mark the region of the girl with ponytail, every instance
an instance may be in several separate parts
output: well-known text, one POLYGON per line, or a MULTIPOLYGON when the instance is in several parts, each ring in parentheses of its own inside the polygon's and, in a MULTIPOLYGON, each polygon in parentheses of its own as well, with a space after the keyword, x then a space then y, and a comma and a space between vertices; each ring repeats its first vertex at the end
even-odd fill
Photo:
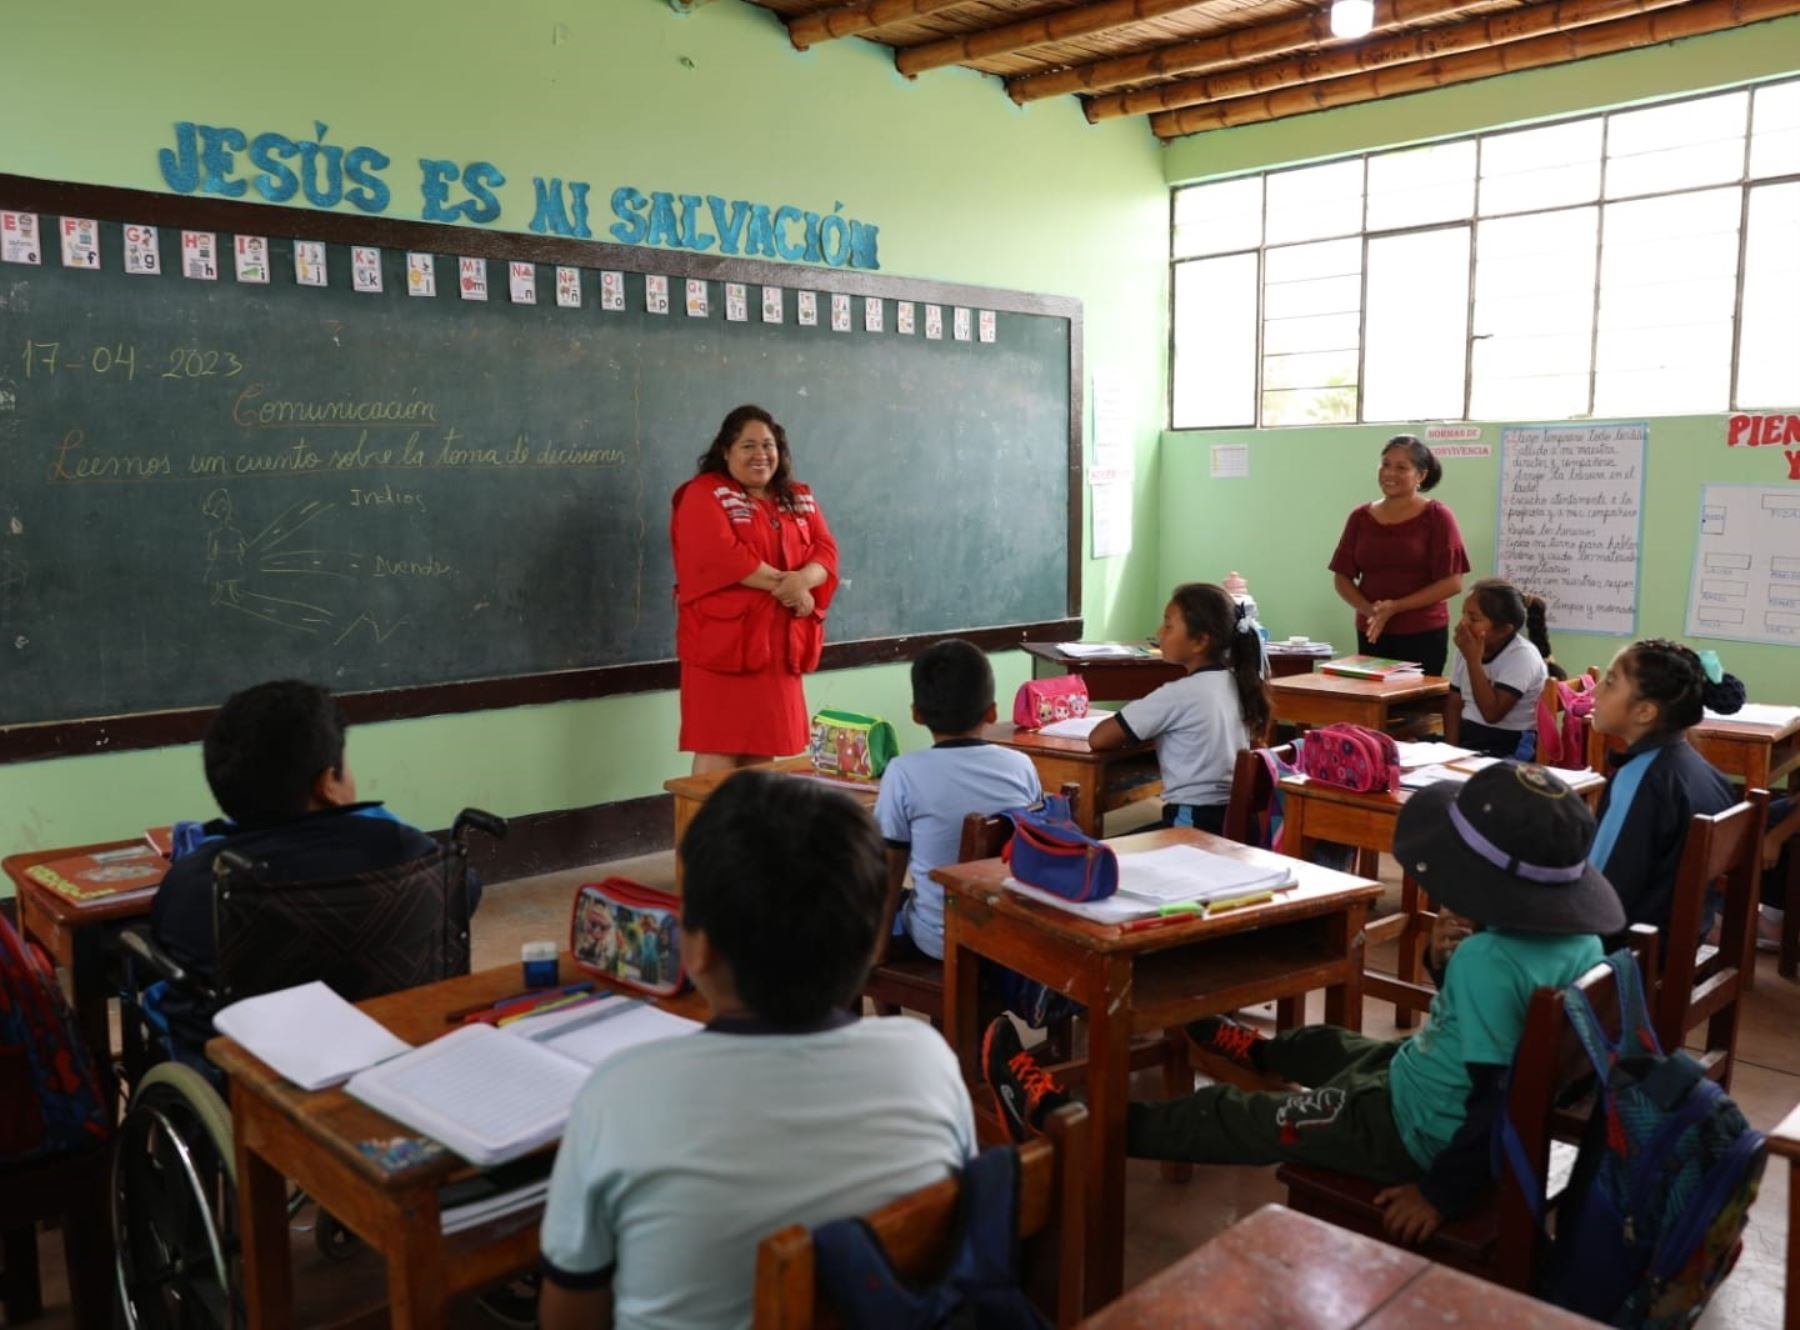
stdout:
POLYGON ((1163 820, 1166 826, 1190 826, 1216 833, 1222 831, 1238 751, 1264 741, 1273 716, 1264 683, 1261 639, 1239 605, 1221 586, 1190 582, 1174 589, 1156 636, 1164 658, 1187 668, 1188 674, 1129 704, 1090 732, 1090 747, 1101 751, 1155 740, 1164 792, 1163 820))
POLYGON ((1588 861, 1607 875, 1623 901, 1629 921, 1667 929, 1673 887, 1690 819, 1697 814, 1718 814, 1738 801, 1734 787, 1687 742, 1687 731, 1701 720, 1705 706, 1726 699, 1719 684, 1711 683, 1698 656, 1686 646, 1666 639, 1646 639, 1625 648, 1615 656, 1596 688, 1592 722, 1596 730, 1623 741, 1623 750, 1609 753, 1610 779, 1598 809, 1599 825, 1588 861))

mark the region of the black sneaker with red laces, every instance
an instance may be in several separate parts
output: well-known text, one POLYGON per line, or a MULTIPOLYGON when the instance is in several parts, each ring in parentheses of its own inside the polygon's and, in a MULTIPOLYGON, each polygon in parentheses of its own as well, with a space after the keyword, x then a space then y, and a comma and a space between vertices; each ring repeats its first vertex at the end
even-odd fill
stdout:
POLYGON ((1184 1027, 1187 1037, 1199 1051, 1220 1057, 1236 1066, 1259 1073, 1264 1071, 1258 1054, 1260 1046, 1269 1042, 1268 1038, 1252 1028, 1225 1016, 1213 1016, 1194 1021, 1184 1027))
POLYGON ((1012 1143, 1019 1144, 1038 1134, 1045 1117, 1071 1099, 1021 1044, 1017 1031, 1011 1020, 1003 1015, 991 1023, 985 1032, 982 1045, 982 1065, 985 1080, 991 1090, 1003 1132, 1012 1143))

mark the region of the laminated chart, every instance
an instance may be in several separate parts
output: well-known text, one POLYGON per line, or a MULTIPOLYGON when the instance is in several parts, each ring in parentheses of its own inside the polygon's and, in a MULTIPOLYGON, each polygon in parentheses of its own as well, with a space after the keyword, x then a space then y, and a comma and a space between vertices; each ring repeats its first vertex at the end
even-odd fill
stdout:
POLYGON ((1698 536, 1688 603, 1686 634, 1784 645, 1800 645, 1800 487, 1709 485, 1702 490, 1698 536))

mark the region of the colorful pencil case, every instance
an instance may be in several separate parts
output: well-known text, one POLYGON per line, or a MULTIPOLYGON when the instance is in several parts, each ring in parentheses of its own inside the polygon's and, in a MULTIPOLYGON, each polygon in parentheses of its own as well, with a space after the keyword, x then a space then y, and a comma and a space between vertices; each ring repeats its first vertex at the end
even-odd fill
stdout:
POLYGON ((848 779, 871 781, 877 780, 898 751, 895 733, 891 724, 880 718, 847 711, 824 709, 812 716, 809 755, 815 769, 822 774, 848 779))
POLYGON ((681 958, 680 901, 675 894, 619 878, 581 885, 575 894, 571 922, 570 947, 574 963, 581 970, 653 996, 670 996, 684 989, 687 981, 681 958))

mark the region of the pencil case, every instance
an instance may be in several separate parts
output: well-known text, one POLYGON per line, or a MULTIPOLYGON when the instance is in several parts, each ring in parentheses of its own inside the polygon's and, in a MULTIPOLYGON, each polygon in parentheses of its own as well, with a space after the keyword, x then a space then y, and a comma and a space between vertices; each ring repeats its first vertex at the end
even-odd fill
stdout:
POLYGON ((681 956, 680 901, 675 894, 617 877, 581 885, 575 893, 571 921, 570 949, 575 966, 585 973, 607 979, 624 987, 653 996, 670 996, 681 991, 687 982, 681 956))
POLYGON ((1118 890, 1119 866, 1114 848, 1086 835, 1073 821, 1068 799, 1060 795, 1047 795, 1041 808, 1009 809, 1004 815, 1013 823, 1014 833, 1001 854, 1018 881, 1075 903, 1108 898, 1118 890))
POLYGON ((875 781, 898 752, 897 741, 892 725, 881 718, 847 711, 824 709, 812 716, 809 755, 814 767, 821 774, 854 780, 875 781))
POLYGON ((1086 717, 1089 709, 1089 695, 1085 682, 1077 676, 1064 676, 1029 680, 1019 686, 1013 705, 1013 722, 1017 728, 1034 730, 1059 721, 1086 717))

